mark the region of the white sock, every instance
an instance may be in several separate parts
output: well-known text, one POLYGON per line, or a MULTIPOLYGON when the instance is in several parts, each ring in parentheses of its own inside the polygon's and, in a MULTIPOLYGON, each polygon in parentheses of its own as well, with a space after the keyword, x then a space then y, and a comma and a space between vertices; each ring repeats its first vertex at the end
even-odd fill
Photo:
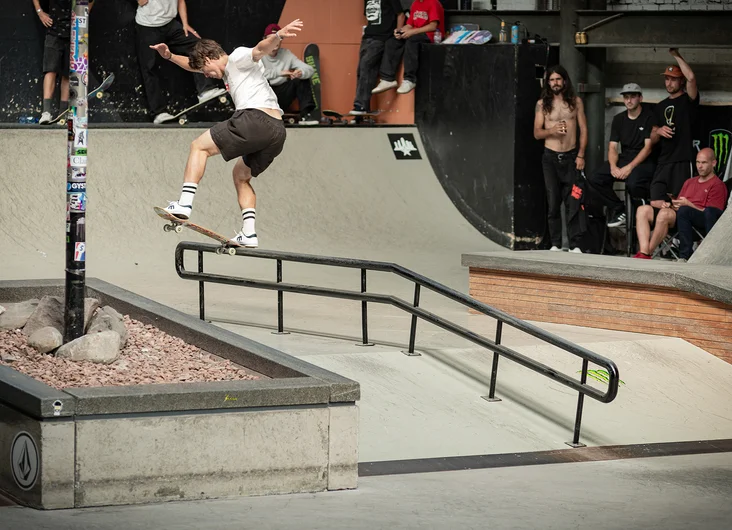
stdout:
POLYGON ((243 224, 242 231, 244 235, 251 235, 255 234, 255 209, 253 208, 242 209, 242 218, 243 224))
POLYGON ((192 183, 184 183, 183 185, 179 203, 182 206, 192 206, 195 195, 197 190, 198 184, 192 183))

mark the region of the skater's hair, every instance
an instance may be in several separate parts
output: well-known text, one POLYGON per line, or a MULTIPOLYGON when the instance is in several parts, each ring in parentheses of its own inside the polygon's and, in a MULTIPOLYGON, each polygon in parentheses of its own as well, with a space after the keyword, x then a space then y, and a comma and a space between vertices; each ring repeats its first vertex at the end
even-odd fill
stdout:
POLYGON ((226 54, 223 49, 218 43, 210 39, 202 39, 197 41, 193 48, 191 50, 188 55, 190 68, 196 70, 201 70, 205 64, 207 59, 215 60, 226 54))
POLYGON ((544 114, 550 114, 552 110, 554 94, 551 89, 549 81, 550 77, 555 73, 561 76, 564 81, 564 89, 563 96, 564 102, 568 104, 569 109, 574 110, 576 106, 576 95, 570 78, 565 68, 560 65, 555 65, 547 70, 541 95, 544 114))

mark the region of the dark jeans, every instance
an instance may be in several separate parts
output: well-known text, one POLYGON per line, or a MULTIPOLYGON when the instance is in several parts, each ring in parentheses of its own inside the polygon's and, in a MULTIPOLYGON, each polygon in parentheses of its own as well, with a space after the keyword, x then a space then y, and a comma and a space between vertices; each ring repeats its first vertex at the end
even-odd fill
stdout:
POLYGON ((385 41, 370 37, 363 37, 361 43, 357 73, 357 85, 354 105, 370 112, 371 91, 376 85, 377 73, 384 81, 394 81, 396 77, 396 72, 404 51, 404 41, 391 37, 385 41))
MULTIPOLYGON (((624 206, 623 201, 620 200, 613 189, 614 182, 619 181, 612 176, 609 162, 605 161, 590 177, 589 180, 596 195, 612 212, 619 212, 624 206)), ((650 191, 650 184, 654 174, 655 166, 651 163, 644 163, 636 167, 630 174, 625 181, 626 188, 632 198, 648 199, 650 191)), ((630 161, 618 161, 618 167, 621 168, 628 164, 630 161)))
POLYGON ((299 100, 300 116, 305 117, 315 109, 316 105, 313 98, 311 87, 311 83, 309 79, 298 79, 290 80, 288 79, 285 83, 272 87, 278 99, 278 103, 283 110, 287 111, 295 99, 299 100))
POLYGON ((688 260, 692 253, 694 238, 694 233, 693 228, 696 228, 705 237, 724 212, 719 209, 711 207, 706 207, 704 211, 700 211, 694 208, 686 206, 681 206, 677 212, 676 221, 680 243, 679 253, 681 258, 688 260))
MULTIPOLYGON (((576 180, 576 149, 565 153, 559 153, 545 148, 542 158, 542 163, 547 199, 547 214, 550 239, 553 246, 562 247, 562 234, 561 205, 563 201, 568 208, 568 200, 571 194, 572 188, 576 180)), ((569 241, 570 249, 580 245, 579 237, 569 241)))
MULTIPOLYGON (((154 116, 166 110, 166 102, 160 84, 158 62, 159 54, 148 46, 159 43, 166 43, 174 54, 186 56, 193 46, 199 39, 190 33, 186 38, 182 25, 178 20, 174 19, 166 25, 159 27, 147 27, 136 24, 137 36, 138 58, 144 87, 146 92, 148 107, 154 116)), ((207 78, 201 74, 193 74, 196 88, 198 94, 217 86, 215 81, 207 78)))
MULTIPOLYGON (((419 34, 402 41, 395 40, 399 42, 404 42, 404 79, 416 83, 419 63, 419 49, 422 44, 427 44, 432 43, 426 34, 419 34)), ((398 61, 391 70, 382 72, 382 79, 393 80, 396 78, 396 71, 398 67, 398 61)))

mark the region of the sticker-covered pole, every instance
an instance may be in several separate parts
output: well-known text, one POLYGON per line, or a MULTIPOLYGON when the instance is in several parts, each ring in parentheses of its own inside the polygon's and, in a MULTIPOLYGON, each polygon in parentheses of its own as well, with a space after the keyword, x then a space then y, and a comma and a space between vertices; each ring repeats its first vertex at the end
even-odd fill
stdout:
POLYGON ((84 335, 84 317, 86 244, 87 168, 88 123, 87 104, 89 57, 88 53, 89 19, 89 11, 88 0, 72 0, 70 47, 70 91, 68 121, 68 154, 66 192, 67 204, 66 229, 66 256, 64 342, 69 342, 84 335))

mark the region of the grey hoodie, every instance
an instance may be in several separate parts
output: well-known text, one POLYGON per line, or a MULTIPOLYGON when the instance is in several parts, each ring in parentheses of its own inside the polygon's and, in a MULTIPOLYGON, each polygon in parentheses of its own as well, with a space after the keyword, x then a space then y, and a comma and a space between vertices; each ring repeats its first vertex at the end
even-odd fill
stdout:
POLYGON ((289 49, 281 48, 275 58, 268 56, 262 57, 262 63, 265 69, 265 77, 269 82, 271 86, 277 86, 286 82, 289 78, 280 75, 282 71, 300 69, 303 73, 302 79, 310 79, 314 73, 313 68, 297 58, 289 49))

